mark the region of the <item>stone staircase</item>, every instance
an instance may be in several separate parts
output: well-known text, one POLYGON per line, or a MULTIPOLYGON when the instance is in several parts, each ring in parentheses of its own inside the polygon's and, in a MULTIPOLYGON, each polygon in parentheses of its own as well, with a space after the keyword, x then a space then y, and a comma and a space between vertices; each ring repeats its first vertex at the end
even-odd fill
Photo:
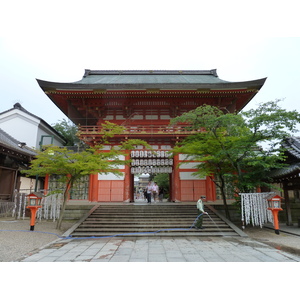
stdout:
POLYGON ((89 214, 72 227, 65 235, 76 237, 131 236, 225 236, 236 236, 240 235, 236 227, 228 222, 223 218, 210 206, 206 206, 205 210, 209 215, 204 215, 203 224, 204 229, 202 230, 191 228, 198 214, 195 203, 190 204, 176 203, 163 203, 141 204, 124 203, 120 204, 104 204, 96 205, 89 213, 89 214))

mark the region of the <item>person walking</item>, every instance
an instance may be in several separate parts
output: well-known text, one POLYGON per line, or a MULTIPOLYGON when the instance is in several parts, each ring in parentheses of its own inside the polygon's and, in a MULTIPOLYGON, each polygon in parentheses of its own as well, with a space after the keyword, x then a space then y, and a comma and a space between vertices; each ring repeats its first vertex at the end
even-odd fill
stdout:
POLYGON ((155 182, 152 187, 152 192, 154 201, 156 201, 158 197, 159 188, 157 184, 157 182, 155 182))
POLYGON ((159 201, 162 202, 163 201, 164 193, 164 188, 160 188, 159 191, 159 201))
POLYGON ((144 200, 147 201, 148 200, 147 195, 147 188, 144 188, 143 190, 144 200))
POLYGON ((146 189, 147 197, 147 202, 150 203, 151 203, 152 186, 152 182, 150 181, 149 181, 146 189))
POLYGON ((199 200, 197 202, 197 208, 199 212, 199 215, 194 226, 197 229, 204 229, 204 227, 202 227, 203 221, 203 215, 208 213, 204 211, 204 207, 202 199, 206 198, 203 196, 201 196, 199 200))

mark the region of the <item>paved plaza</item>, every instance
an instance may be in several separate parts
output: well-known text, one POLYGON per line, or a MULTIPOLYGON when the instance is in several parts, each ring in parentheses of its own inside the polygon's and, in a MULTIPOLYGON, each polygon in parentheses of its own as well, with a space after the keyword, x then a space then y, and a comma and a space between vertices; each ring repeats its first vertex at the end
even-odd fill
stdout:
POLYGON ((230 237, 178 237, 174 238, 170 237, 114 237, 112 238, 95 238, 72 240, 65 240, 61 239, 56 241, 20 260, 24 262, 300 262, 300 256, 283 251, 254 240, 250 238, 230 237))

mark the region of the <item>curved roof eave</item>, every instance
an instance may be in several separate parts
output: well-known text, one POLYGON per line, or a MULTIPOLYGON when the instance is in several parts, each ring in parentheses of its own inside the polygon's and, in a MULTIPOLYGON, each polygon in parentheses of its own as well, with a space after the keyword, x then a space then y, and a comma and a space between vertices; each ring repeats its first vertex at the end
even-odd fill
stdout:
POLYGON ((230 82, 204 83, 191 83, 187 82, 181 83, 121 83, 79 83, 81 82, 67 83, 52 82, 36 79, 39 85, 44 92, 48 91, 63 90, 92 90, 96 89, 117 90, 150 89, 152 88, 163 89, 185 90, 186 89, 190 90, 205 89, 250 89, 260 89, 265 82, 267 78, 257 79, 257 80, 238 82, 230 82))

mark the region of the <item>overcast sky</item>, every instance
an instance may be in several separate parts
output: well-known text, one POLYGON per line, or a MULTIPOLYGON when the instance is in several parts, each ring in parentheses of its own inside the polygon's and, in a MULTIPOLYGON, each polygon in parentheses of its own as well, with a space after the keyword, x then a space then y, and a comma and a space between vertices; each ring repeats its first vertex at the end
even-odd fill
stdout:
POLYGON ((1 5, 0 32, 0 112, 10 109, 17 101, 30 112, 37 115, 50 124, 66 118, 43 92, 36 82, 36 78, 48 81, 63 82, 73 82, 81 79, 85 69, 119 70, 123 69, 158 70, 193 70, 216 69, 220 78, 229 81, 246 81, 267 77, 266 83, 248 107, 254 107, 257 103, 282 98, 286 99, 281 104, 284 108, 300 110, 300 97, 298 92, 300 63, 300 48, 298 8, 297 1, 223 1, 219 0, 211 1, 163 1, 134 1, 128 0, 86 1, 55 1, 10 0, 1 5))

